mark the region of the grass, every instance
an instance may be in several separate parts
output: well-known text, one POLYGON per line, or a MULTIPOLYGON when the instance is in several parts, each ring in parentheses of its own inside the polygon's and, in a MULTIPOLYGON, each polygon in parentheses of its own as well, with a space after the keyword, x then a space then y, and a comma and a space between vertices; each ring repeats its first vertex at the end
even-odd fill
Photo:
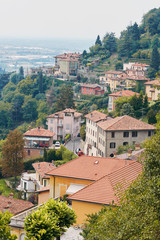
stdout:
POLYGON ((16 190, 12 189, 9 187, 7 185, 5 181, 6 180, 10 181, 14 179, 8 178, 6 179, 0 179, 0 194, 4 196, 8 197, 11 192, 14 194, 14 198, 17 198, 17 195, 16 190))

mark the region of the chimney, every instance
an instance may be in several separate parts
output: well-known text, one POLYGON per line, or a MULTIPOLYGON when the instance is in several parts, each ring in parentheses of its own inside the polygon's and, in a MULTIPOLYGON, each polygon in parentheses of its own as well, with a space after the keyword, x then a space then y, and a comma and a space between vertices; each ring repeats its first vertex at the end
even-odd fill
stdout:
POLYGON ((38 131, 40 131, 40 126, 38 126, 38 131))
POLYGON ((52 160, 52 166, 55 166, 54 160, 52 160))
POLYGON ((138 150, 140 150, 140 144, 138 143, 135 144, 135 148, 136 152, 138 150))
POLYGON ((8 205, 4 207, 3 212, 4 214, 7 210, 8 212, 9 207, 8 205))
POLYGON ((11 208, 12 203, 9 199, 8 204, 8 208, 11 208))
POLYGON ((127 155, 128 153, 128 157, 129 159, 132 155, 132 149, 128 149, 127 155))
POLYGON ((38 164, 38 169, 40 169, 40 164, 38 164))
POLYGON ((116 158, 117 156, 117 152, 113 152, 113 153, 114 156, 112 157, 116 158))
POLYGON ((28 128, 29 132, 31 130, 31 126, 29 126, 28 128))
POLYGON ((13 198, 13 195, 15 194, 11 193, 10 194, 10 198, 13 198))

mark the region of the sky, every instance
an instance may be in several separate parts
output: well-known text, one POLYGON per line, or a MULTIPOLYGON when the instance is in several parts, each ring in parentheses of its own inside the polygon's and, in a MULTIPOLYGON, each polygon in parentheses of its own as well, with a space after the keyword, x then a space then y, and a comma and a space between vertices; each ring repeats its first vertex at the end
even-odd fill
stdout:
POLYGON ((115 32, 116 36, 119 37, 121 31, 125 29, 129 24, 136 22, 140 25, 143 15, 151 9, 160 7, 160 0, 95 0, 30 0, 0 0, 0 24, 1 22, 0 34, 1 38, 5 37, 24 38, 60 38, 95 39, 99 34, 102 39, 107 32, 115 32))

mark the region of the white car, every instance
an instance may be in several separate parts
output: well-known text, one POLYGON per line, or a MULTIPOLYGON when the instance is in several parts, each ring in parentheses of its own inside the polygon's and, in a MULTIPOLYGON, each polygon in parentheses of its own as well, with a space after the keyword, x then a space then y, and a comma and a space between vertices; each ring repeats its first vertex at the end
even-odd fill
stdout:
POLYGON ((59 149, 60 147, 60 142, 58 141, 56 141, 55 145, 55 149, 59 149))

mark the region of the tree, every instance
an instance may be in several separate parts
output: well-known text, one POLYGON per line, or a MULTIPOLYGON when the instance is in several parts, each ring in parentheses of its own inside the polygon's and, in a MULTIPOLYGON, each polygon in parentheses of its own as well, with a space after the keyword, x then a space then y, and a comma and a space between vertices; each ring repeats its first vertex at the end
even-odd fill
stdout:
POLYGON ((80 131, 80 136, 83 141, 85 141, 86 136, 85 125, 82 125, 80 131))
POLYGON ((20 82, 23 78, 24 80, 24 70, 22 65, 19 69, 19 78, 18 76, 19 80, 20 82))
POLYGON ((116 52, 117 48, 117 42, 115 36, 116 35, 112 32, 113 33, 106 33, 105 37, 104 35, 103 43, 103 47, 107 50, 112 54, 112 53, 116 52))
POLYGON ((36 100, 32 98, 29 96, 28 95, 25 99, 23 106, 22 104, 23 119, 27 121, 32 121, 36 119, 38 114, 37 109, 37 104, 36 100))
POLYGON ((15 178, 15 184, 17 179, 16 177, 22 173, 23 167, 24 149, 24 143, 23 136, 16 128, 14 131, 10 131, 2 147, 2 172, 3 176, 14 176, 15 178))
POLYGON ((156 117, 156 112, 152 109, 150 109, 147 114, 148 123, 151 124, 155 124, 157 122, 156 117))
POLYGON ((26 218, 24 227, 26 231, 26 235, 29 239, 50 240, 55 238, 56 236, 56 239, 60 239, 60 237, 67 229, 65 228, 69 228, 75 221, 75 214, 73 210, 69 208, 65 202, 63 202, 55 201, 54 199, 50 199, 49 201, 42 206, 38 208, 38 210, 34 212, 29 214, 26 218))
POLYGON ((97 44, 101 46, 102 46, 102 43, 100 39, 100 36, 98 34, 95 44, 96 46, 97 44))
POLYGON ((44 147, 43 157, 43 161, 46 162, 48 161, 47 152, 46 148, 44 147))
POLYGON ((134 112, 133 108, 129 103, 125 103, 125 105, 124 103, 120 112, 121 117, 122 116, 125 115, 128 115, 134 117, 134 112))
POLYGON ((152 50, 151 59, 151 65, 150 63, 151 68, 155 69, 156 72, 158 72, 160 63, 160 58, 159 54, 158 47, 155 45, 152 50))
POLYGON ((12 216, 12 214, 11 213, 7 211, 7 212, 4 213, 0 212, 0 239, 3 240, 15 240, 17 239, 16 235, 11 235, 10 231, 9 222, 10 224, 10 219, 12 216))

